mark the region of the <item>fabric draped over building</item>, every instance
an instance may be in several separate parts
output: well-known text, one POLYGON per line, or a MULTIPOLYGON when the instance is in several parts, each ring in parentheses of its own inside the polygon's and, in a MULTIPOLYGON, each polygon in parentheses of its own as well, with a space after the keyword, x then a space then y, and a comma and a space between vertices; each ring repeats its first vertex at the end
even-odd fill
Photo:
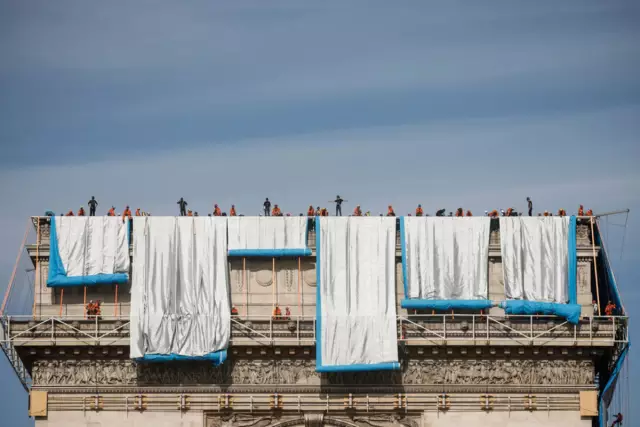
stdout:
POLYGON ((129 222, 118 217, 67 217, 50 217, 50 252, 49 271, 47 285, 51 287, 88 286, 102 284, 118 284, 127 283, 130 264, 128 236, 129 222))
POLYGON ((507 314, 552 314, 564 317, 576 324, 580 315, 580 306, 576 304, 576 279, 577 271, 575 217, 500 217, 500 232, 503 269, 506 301, 504 305, 507 314))
POLYGON ((227 251, 227 217, 140 217, 134 219, 134 259, 131 293, 131 358, 146 360, 203 359, 221 364, 225 359, 230 336, 230 314, 227 251))
POLYGON ((316 221, 317 239, 316 245, 317 303, 316 345, 317 371, 324 372, 384 370, 399 369, 397 341, 395 285, 395 239, 396 219, 392 217, 371 217, 363 218, 341 217, 317 217, 316 221))
POLYGON ((402 302, 403 308, 428 309, 483 309, 491 306, 488 296, 488 261, 490 230, 490 217, 445 218, 441 217, 401 217, 400 224, 405 298, 402 302))
POLYGON ((307 246, 307 233, 308 217, 228 217, 228 245, 229 255, 236 256, 306 256, 311 255, 311 251, 307 246))

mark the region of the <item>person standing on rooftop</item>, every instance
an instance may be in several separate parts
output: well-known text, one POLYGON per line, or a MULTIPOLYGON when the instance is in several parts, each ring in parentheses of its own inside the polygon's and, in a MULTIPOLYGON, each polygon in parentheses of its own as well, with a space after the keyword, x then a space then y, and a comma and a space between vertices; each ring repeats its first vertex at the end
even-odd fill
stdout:
POLYGON ((337 195, 335 200, 330 202, 336 203, 336 216, 341 216, 342 212, 341 207, 342 203, 348 201, 341 198, 340 195, 337 195))
POLYGON ((530 197, 528 197, 526 198, 528 205, 528 216, 532 216, 533 205, 531 200, 530 197))
POLYGON ((88 202, 90 213, 89 217, 90 216, 95 216, 96 210, 98 203, 95 198, 95 196, 92 196, 91 200, 88 202))
POLYGON ((179 204, 180 210, 180 216, 185 216, 187 215, 186 210, 186 206, 189 204, 181 197, 177 204, 179 204))
POLYGON ((268 198, 266 198, 264 204, 263 202, 264 214, 266 216, 270 216, 271 214, 271 203, 268 198))

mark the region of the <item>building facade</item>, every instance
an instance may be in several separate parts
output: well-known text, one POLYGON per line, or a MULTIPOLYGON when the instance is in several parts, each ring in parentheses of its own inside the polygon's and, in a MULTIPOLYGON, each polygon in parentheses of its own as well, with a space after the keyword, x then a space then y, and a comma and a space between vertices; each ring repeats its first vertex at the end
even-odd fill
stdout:
MULTIPOLYGON (((396 282, 398 309, 398 335, 401 371, 319 374, 315 368, 316 275, 315 270, 315 234, 309 230, 310 256, 272 259, 234 257, 229 259, 231 304, 238 312, 233 316, 229 360, 217 368, 206 362, 183 362, 139 364, 129 359, 129 286, 105 285, 67 289, 46 287, 49 257, 49 222, 45 216, 33 220, 37 238, 26 248, 36 270, 33 312, 26 316, 3 316, 3 348, 31 396, 30 412, 36 417, 36 426, 103 426, 276 427, 329 425, 339 427, 421 427, 493 425, 510 426, 544 425, 569 427, 597 425, 600 396, 628 339, 627 319, 620 310, 612 315, 597 315, 592 302, 599 298, 601 311, 615 290, 597 233, 597 226, 585 219, 577 224, 578 302, 582 307, 581 320, 576 326, 553 316, 507 316, 498 306, 482 313, 435 313, 401 309, 403 285, 399 234, 397 251, 396 282), (86 303, 101 300, 101 316, 87 316, 86 303), (275 306, 283 315, 274 317, 275 306)), ((498 226, 492 226, 489 250, 489 297, 493 300, 505 299, 498 226)))

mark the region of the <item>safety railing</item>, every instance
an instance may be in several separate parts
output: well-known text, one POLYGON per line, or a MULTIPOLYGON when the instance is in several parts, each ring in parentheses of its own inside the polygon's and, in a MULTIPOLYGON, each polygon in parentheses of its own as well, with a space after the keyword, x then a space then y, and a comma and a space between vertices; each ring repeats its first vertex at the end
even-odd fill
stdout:
MULTIPOLYGON (((471 345, 522 346, 614 346, 628 342, 628 318, 624 316, 600 316, 584 318, 576 325, 570 324, 562 319, 551 316, 498 316, 471 314, 421 315, 397 316, 398 341, 402 344, 412 346, 471 345)), ((17 346, 44 345, 87 345, 91 346, 128 345, 130 323, 128 319, 106 316, 86 319, 82 316, 59 317, 55 316, 36 321, 31 316, 5 316, 2 320, 5 329, 1 341, 17 346)), ((315 344, 315 316, 290 316, 286 317, 256 316, 233 316, 231 320, 231 345, 294 345, 307 346, 315 344)))

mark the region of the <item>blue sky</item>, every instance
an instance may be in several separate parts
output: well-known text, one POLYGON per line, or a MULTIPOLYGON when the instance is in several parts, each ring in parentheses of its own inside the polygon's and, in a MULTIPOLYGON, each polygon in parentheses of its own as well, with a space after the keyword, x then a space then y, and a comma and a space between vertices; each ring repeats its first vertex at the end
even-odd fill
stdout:
MULTIPOLYGON (((536 210, 564 208, 573 213, 581 202, 597 211, 631 207, 624 254, 620 260, 620 227, 612 227, 611 248, 625 304, 632 316, 640 309, 640 291, 632 286, 640 277, 634 266, 640 263, 640 227, 635 214, 640 208, 640 78, 640 3, 629 1, 607 2, 591 1, 381 2, 376 1, 166 2, 0 1, 0 199, 4 202, 0 220, 0 278, 9 278, 27 217, 51 209, 59 212, 77 208, 95 194, 103 212, 110 205, 140 207, 157 215, 175 213, 177 199, 183 195, 194 209, 206 213, 216 202, 227 209, 233 202, 243 214, 256 214, 264 197, 269 197, 287 212, 302 213, 309 204, 323 204, 338 194, 367 210, 381 213, 390 202, 402 215, 421 203, 429 212, 461 206, 474 212, 511 206, 524 210, 526 196, 532 197, 536 210)), ((0 381, 7 384, 0 408, 14 426, 28 425, 25 396, 4 360, 0 365, 0 381)), ((632 351, 632 368, 640 363, 632 351)))

